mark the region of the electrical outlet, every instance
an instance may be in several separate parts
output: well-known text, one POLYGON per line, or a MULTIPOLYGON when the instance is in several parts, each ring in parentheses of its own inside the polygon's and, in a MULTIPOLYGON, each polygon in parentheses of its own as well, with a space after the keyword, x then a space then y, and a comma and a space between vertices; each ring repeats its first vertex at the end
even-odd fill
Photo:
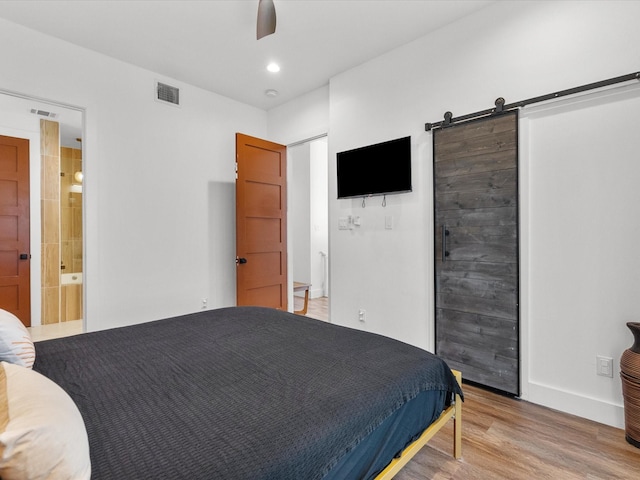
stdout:
POLYGON ((596 360, 597 375, 609 377, 613 377, 613 358, 597 355, 596 360))
POLYGON ((358 317, 360 322, 365 322, 366 320, 366 310, 362 309, 359 309, 358 313, 358 317))
POLYGON ((202 309, 206 309, 207 308, 207 304, 208 302, 207 298, 202 298, 202 302, 201 307, 202 309))

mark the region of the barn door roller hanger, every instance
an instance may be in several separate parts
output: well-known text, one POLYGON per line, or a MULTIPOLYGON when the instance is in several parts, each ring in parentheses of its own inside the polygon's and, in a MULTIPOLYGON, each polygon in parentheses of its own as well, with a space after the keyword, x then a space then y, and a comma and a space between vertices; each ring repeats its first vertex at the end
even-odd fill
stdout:
POLYGON ((444 120, 432 123, 425 123, 425 131, 430 131, 435 129, 448 127, 454 124, 482 117, 500 114, 516 108, 520 108, 528 105, 558 98, 620 83, 636 80, 640 80, 640 72, 635 72, 629 74, 560 91, 509 104, 505 104, 505 99, 501 97, 495 100, 495 108, 488 109, 457 117, 453 117, 453 113, 449 111, 444 114, 444 120))

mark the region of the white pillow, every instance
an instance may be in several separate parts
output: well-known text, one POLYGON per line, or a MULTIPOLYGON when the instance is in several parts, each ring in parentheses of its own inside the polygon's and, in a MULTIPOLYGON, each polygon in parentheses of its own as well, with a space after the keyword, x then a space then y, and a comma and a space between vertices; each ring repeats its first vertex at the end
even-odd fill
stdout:
POLYGON ((30 368, 32 367, 35 360, 35 349, 28 330, 18 318, 10 312, 0 309, 0 360, 30 368))
POLYGON ((0 477, 4 480, 50 480, 89 479, 91 473, 88 438, 82 417, 75 404, 65 391, 54 382, 37 372, 11 363, 0 362, 0 477))

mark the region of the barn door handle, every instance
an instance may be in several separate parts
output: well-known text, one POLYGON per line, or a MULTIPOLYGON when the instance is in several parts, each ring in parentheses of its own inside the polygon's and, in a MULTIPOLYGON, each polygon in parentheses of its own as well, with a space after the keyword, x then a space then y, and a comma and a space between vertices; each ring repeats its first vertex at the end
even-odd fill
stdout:
POLYGON ((246 264, 248 259, 240 257, 236 257, 236 264, 246 264))
POLYGON ((448 235, 449 237, 449 230, 447 230, 446 225, 442 225, 441 229, 442 241, 442 262, 446 261, 446 257, 450 256, 450 252, 446 250, 447 239, 448 235))

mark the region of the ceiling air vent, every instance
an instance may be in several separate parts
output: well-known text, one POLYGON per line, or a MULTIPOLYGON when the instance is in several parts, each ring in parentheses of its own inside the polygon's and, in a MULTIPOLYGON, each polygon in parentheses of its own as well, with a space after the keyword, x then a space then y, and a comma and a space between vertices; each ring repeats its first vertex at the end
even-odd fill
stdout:
POLYGON ((179 88, 171 86, 160 82, 156 82, 156 99, 159 101, 166 102, 175 105, 179 105, 179 88))

